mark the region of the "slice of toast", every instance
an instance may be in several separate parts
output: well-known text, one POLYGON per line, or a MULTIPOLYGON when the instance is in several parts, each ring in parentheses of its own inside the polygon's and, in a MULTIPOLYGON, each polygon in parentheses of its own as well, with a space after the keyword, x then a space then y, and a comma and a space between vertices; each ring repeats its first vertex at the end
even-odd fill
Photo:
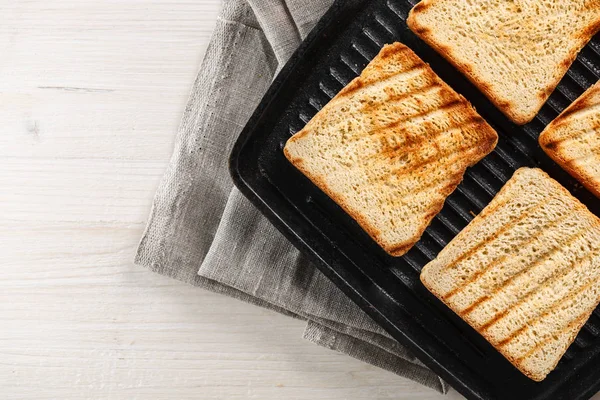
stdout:
POLYGON ((284 152, 289 161, 310 179, 359 223, 366 232, 392 256, 401 256, 417 242, 432 219, 441 209, 447 196, 453 192, 462 179, 465 170, 493 150, 497 142, 497 134, 476 112, 472 106, 446 84, 417 56, 405 45, 398 43, 384 47, 358 78, 354 80, 335 97, 299 132, 287 142, 284 152))
POLYGON ((578 53, 600 28, 600 0, 461 0, 423 0, 412 9, 408 19, 409 28, 448 60, 474 83, 500 110, 516 123, 525 124, 534 118, 574 61, 578 53))
POLYGON ((598 197, 600 197, 600 81, 587 91, 552 122, 547 127, 540 136, 539 141, 541 147, 549 156, 598 197))
POLYGON ((600 220, 558 183, 539 169, 522 168, 518 170, 488 206, 440 252, 437 258, 425 266, 421 274, 421 280, 428 289, 481 334, 519 370, 534 381, 541 381, 552 371, 600 301, 600 220))

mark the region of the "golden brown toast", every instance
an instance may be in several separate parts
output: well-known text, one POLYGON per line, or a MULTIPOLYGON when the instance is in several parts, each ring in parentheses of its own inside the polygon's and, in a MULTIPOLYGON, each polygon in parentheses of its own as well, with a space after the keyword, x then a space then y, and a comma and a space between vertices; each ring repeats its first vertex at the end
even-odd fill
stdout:
POLYGON ((409 27, 464 74, 505 114, 516 123, 523 124, 532 120, 554 90, 581 50, 600 28, 600 0, 423 0, 414 7, 408 18, 409 27))
POLYGON ((396 256, 403 255, 417 242, 432 219, 441 209, 447 196, 453 192, 462 179, 465 170, 493 150, 497 142, 497 134, 476 112, 470 104, 445 83, 417 56, 405 45, 398 43, 385 47, 365 69, 362 74, 348 85, 299 132, 290 139, 283 150, 287 158, 361 225, 363 229, 390 254, 396 256))
POLYGON ((558 183, 539 169, 522 168, 518 170, 488 206, 440 252, 437 258, 425 266, 421 274, 421 280, 428 289, 480 333, 520 371, 535 381, 541 381, 552 371, 600 301, 600 220, 558 183))
POLYGON ((600 197, 600 81, 588 90, 552 122, 547 127, 540 136, 539 141, 541 147, 548 155, 598 197, 600 197))

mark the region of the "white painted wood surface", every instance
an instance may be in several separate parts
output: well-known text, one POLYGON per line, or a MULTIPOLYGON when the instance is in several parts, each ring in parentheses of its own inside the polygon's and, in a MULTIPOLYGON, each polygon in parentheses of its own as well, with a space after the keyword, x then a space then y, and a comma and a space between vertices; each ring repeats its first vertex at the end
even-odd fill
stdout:
MULTIPOLYGON (((435 392, 381 370, 301 340, 303 323, 221 296, 210 293, 153 274, 131 263, 150 207, 152 196, 171 153, 174 135, 190 87, 212 31, 220 0, 0 0, 0 390, 2 399, 167 399, 443 399, 435 392)), ((461 396, 452 392, 446 399, 457 399, 461 396)))

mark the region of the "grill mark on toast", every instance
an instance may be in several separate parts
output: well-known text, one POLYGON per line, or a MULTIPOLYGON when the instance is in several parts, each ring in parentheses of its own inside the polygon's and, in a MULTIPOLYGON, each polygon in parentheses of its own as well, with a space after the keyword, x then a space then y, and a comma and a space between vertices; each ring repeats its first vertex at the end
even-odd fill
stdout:
MULTIPOLYGON (((356 134, 346 139, 341 143, 346 145, 364 140, 385 140, 386 137, 402 136, 403 134, 409 136, 411 132, 401 125, 408 124, 412 124, 415 119, 420 118, 428 117, 438 112, 443 112, 447 109, 451 110, 447 113, 452 113, 455 107, 458 113, 462 108, 462 104, 450 104, 441 108, 435 107, 425 112, 421 112, 410 116, 367 131, 363 133, 356 134), (397 130, 390 132, 393 129, 397 130)), ((453 125, 444 130, 431 131, 421 135, 413 135, 408 139, 394 146, 387 143, 382 145, 385 149, 370 155, 364 158, 366 160, 380 157, 381 155, 391 153, 401 149, 405 146, 410 146, 410 150, 413 151, 417 149, 419 145, 431 137, 426 134, 435 135, 440 135, 447 131, 470 124, 479 123, 484 127, 484 132, 488 122, 474 113, 471 115, 458 122, 453 121, 453 125)), ((306 135, 309 131, 305 128, 304 130, 297 133, 298 138, 306 135)), ((420 122, 414 122, 418 128, 422 123, 420 122)), ((480 140, 484 141, 483 135, 480 140)))
MULTIPOLYGON (((370 158, 375 158, 378 156, 386 155, 390 154, 390 159, 392 154, 397 154, 398 150, 404 149, 406 153, 412 152, 418 149, 425 141, 438 139, 440 137, 445 133, 456 130, 460 130, 469 125, 479 125, 483 123, 482 119, 477 116, 470 116, 463 120, 453 120, 451 124, 446 128, 434 131, 427 130, 426 133, 419 135, 412 135, 407 131, 406 135, 407 137, 404 141, 392 146, 386 142, 384 145, 387 149, 371 156, 370 158)), ((396 133, 390 134, 395 135, 396 133)))
MULTIPOLYGON (((445 181, 449 181, 452 183, 456 182, 463 173, 459 171, 449 175, 442 175, 434 180, 430 180, 424 185, 418 185, 412 188, 406 186, 401 183, 393 185, 404 190, 400 193, 395 193, 393 203, 397 206, 408 204, 404 199, 413 199, 418 194, 434 187, 445 181)), ((368 182, 372 186, 378 186, 385 185, 392 186, 388 179, 374 179, 368 182)), ((461 158, 465 154, 459 154, 450 159, 451 162, 461 158)), ((406 174, 400 174, 399 177, 406 177, 406 174)), ((440 168, 444 167, 440 164, 440 168)), ((455 153, 451 152, 448 155, 455 153)), ((389 179, 389 176, 385 177, 389 179)), ((402 180, 398 181, 402 183, 402 180)))
MULTIPOLYGON (((438 152, 430 156, 415 163, 409 164, 402 167, 390 170, 387 174, 372 179, 384 179, 390 176, 402 173, 409 173, 432 162, 448 156, 456 152, 468 151, 480 144, 476 141, 468 145, 457 148, 453 147, 448 147, 446 152, 440 153, 441 149, 438 142, 430 144, 437 147, 438 152)), ((470 122, 441 132, 437 135, 432 137, 424 137, 420 140, 418 140, 408 148, 402 147, 375 154, 372 158, 378 159, 382 161, 392 159, 402 154, 417 150, 424 141, 438 138, 443 134, 452 131, 457 131, 465 127, 470 126, 476 127, 480 126, 480 122, 470 122)), ((465 156, 460 153, 458 158, 462 158, 465 156)))
MULTIPOLYGON (((489 265, 478 271, 465 282, 450 296, 447 299, 463 291, 470 284, 476 281, 486 272, 499 265, 509 257, 515 256, 511 253, 510 255, 504 254, 492 261, 489 265)), ((561 223, 565 220, 573 215, 574 212, 564 215, 558 219, 549 222, 537 228, 529 239, 519 246, 522 248, 537 241, 539 238, 538 234, 545 230, 549 229, 561 223)), ((495 286, 495 291, 500 290, 507 285, 501 282, 501 286, 495 286)), ((466 314, 466 309, 458 314, 462 316, 466 314)), ((471 304, 467 309, 472 308, 471 304)), ((533 261, 537 261, 540 257, 539 257, 533 261)))
MULTIPOLYGON (((385 182, 390 178, 396 176, 405 176, 410 174, 435 162, 439 162, 437 169, 447 170, 448 164, 459 162, 464 159, 466 155, 479 148, 478 143, 471 143, 471 144, 457 148, 450 148, 445 152, 440 154, 439 152, 429 157, 407 167, 395 169, 380 177, 376 177, 369 181, 370 183, 379 182, 385 182), (449 158, 452 154, 459 153, 455 157, 449 158)), ((412 175, 410 176, 421 178, 432 171, 426 168, 424 171, 412 175)))
MULTIPOLYGON (((587 231, 581 230, 570 236, 564 244, 559 244, 543 254, 517 273, 511 276, 505 281, 495 286, 493 291, 488 295, 483 296, 478 299, 471 305, 463 311, 460 315, 466 317, 480 305, 492 299, 494 295, 495 295, 518 278, 544 262, 554 255, 580 238, 587 231)), ((520 297, 516 300, 520 300, 520 297)))
MULTIPOLYGON (((367 136, 375 135, 402 124, 404 122, 417 117, 424 112, 420 112, 415 114, 403 117, 397 120, 381 125, 376 123, 372 123, 373 126, 367 129, 363 132, 360 132, 343 141, 343 143, 351 143, 362 139, 367 136)), ((444 86, 438 82, 434 82, 421 88, 397 96, 396 103, 403 99, 407 99, 418 94, 426 94, 430 91, 443 90, 444 86)), ((381 109, 381 105, 389 103, 386 98, 384 100, 376 102, 371 105, 366 104, 362 106, 358 114, 368 115, 369 108, 372 108, 371 112, 381 109)), ((329 104, 321 112, 327 113, 331 112, 329 104)), ((430 111, 434 111, 439 110, 439 107, 433 107, 430 111)))
POLYGON ((415 61, 408 68, 378 77, 375 79, 364 79, 359 76, 345 87, 345 88, 340 91, 336 98, 340 99, 348 97, 362 89, 366 89, 376 84, 385 83, 402 75, 406 75, 418 70, 422 70, 424 72, 428 72, 427 67, 424 63, 415 61))
POLYGON ((426 95, 430 92, 436 91, 438 88, 440 92, 443 90, 443 86, 438 82, 434 82, 430 84, 423 87, 410 92, 393 95, 388 95, 388 97, 377 102, 369 103, 364 104, 360 109, 365 113, 373 112, 377 110, 381 110, 383 108, 382 105, 389 105, 391 102, 396 103, 400 103, 401 101, 421 94, 426 95))
MULTIPOLYGON (((515 362, 519 367, 522 362, 528 358, 532 355, 541 347, 556 339, 552 336, 539 343, 537 343, 523 356, 516 359, 515 362)), ((584 323, 587 318, 588 318, 590 313, 586 311, 577 318, 564 327, 558 332, 554 336, 558 337, 565 332, 579 325, 584 323)))
MULTIPOLYGON (((489 235, 489 239, 481 242, 461 255, 455 260, 442 268, 442 272, 452 268, 464 260, 475 254, 479 249, 490 243, 503 233, 510 229, 516 224, 528 216, 538 208, 544 205, 544 203, 539 202, 531 205, 523 211, 522 211, 520 215, 512 219, 495 232, 489 235)), ((490 213, 509 202, 509 200, 498 204, 490 210, 490 213)), ((450 293, 443 296, 444 299, 450 296, 450 293)))
MULTIPOLYGON (((460 171, 450 176, 438 180, 432 184, 428 184, 424 187, 415 188, 415 191, 410 192, 405 194, 400 197, 396 198, 392 204, 396 207, 400 207, 408 205, 416 193, 422 193, 440 184, 443 181, 447 179, 448 183, 437 191, 443 193, 454 187, 459 184, 458 179, 462 174, 460 171), (410 201, 405 201, 408 197, 410 201)), ((429 212, 425 215, 423 219, 428 220, 433 218, 437 212, 431 211, 435 209, 435 205, 429 207, 429 212)), ((440 210, 443 206, 443 202, 439 204, 440 210)))
MULTIPOLYGON (((535 323, 540 320, 552 313, 555 309, 569 299, 574 297, 587 290, 597 282, 597 278, 590 278, 585 285, 579 288, 576 292, 572 292, 567 296, 559 299, 550 305, 548 309, 541 314, 527 321, 516 331, 511 334, 506 338, 500 341, 495 344, 499 347, 504 347, 515 339, 528 329, 535 323)), ((590 312, 586 310, 586 314, 590 312)))
MULTIPOLYGON (((595 253, 589 253, 579 258, 567 266, 555 271, 548 277, 538 284, 538 285, 535 289, 524 296, 509 308, 498 314, 480 328, 480 332, 484 332, 501 320, 513 309, 518 307, 545 287, 551 285, 567 275, 570 271, 583 262, 598 255, 595 253)), ((532 320, 528 321, 525 326, 535 321, 539 317, 537 317, 532 320)), ((557 300, 557 302, 564 299, 564 298, 557 300)))
MULTIPOLYGON (((408 191, 404 193, 398 199, 404 199, 408 197, 414 197, 415 195, 433 187, 444 181, 449 181, 452 183, 446 187, 453 185, 451 184, 459 185, 461 173, 460 171, 450 175, 442 175, 432 181, 422 180, 416 179, 420 182, 428 182, 424 185, 418 185, 413 188, 403 188, 408 191)), ((459 161, 472 151, 477 149, 477 147, 473 146, 469 148, 466 146, 462 149, 447 152, 443 157, 444 162, 437 165, 438 169, 448 170, 447 166, 451 164, 459 161), (447 157, 455 153, 460 153, 453 157, 449 158, 447 157)), ((389 178, 393 175, 385 175, 384 177, 377 179, 370 180, 371 185, 390 185, 389 178)), ((422 177, 431 171, 427 170, 415 176, 422 177)), ((405 173, 395 175, 396 176, 405 177, 405 173)), ((432 162, 430 161, 422 165, 422 166, 430 164, 432 162)), ((459 170, 463 170, 465 166, 460 166, 459 170)), ((404 203, 395 203, 399 205, 404 203)))
MULTIPOLYGON (((575 103, 561 114, 558 119, 555 123, 561 125, 567 123, 567 122, 571 124, 580 120, 584 118, 590 114, 595 115, 600 112, 600 103, 590 104, 580 97, 580 101, 575 103)), ((587 92, 586 94, 581 96, 587 96, 587 92)))
POLYGON ((571 158, 565 161, 566 164, 574 164, 574 163, 586 161, 592 158, 600 158, 600 146, 589 149, 592 152, 584 155, 571 158))
POLYGON ((600 136, 600 124, 596 124, 591 128, 586 130, 581 133, 576 133, 572 132, 565 136, 559 139, 550 140, 546 142, 542 142, 542 146, 549 149, 554 150, 560 145, 563 145, 567 143, 570 143, 579 139, 585 138, 587 143, 587 138, 591 138, 595 136, 600 136))
POLYGON ((466 317, 478 307, 478 306, 491 299, 493 295, 500 291, 502 287, 499 288, 494 290, 490 295, 486 295, 481 297, 474 302, 468 307, 458 314, 464 318, 466 317))
MULTIPOLYGON (((518 217, 510 222, 509 224, 504 226, 493 235, 492 234, 492 239, 479 243, 476 247, 475 251, 471 252, 470 256, 474 255, 476 251, 495 240, 496 238, 504 233, 513 227, 514 225, 523 220, 533 212, 533 210, 543 205, 542 203, 539 203, 527 210, 530 212, 523 213, 518 217)), ((445 302, 462 290, 462 286, 458 286, 441 297, 445 302)), ((443 268, 443 270, 449 269, 457 265, 460 262, 456 261, 443 268)), ((466 281, 470 282, 472 278, 478 274, 482 270, 476 270, 472 275, 468 277, 466 281)), ((469 257, 462 257, 461 261, 465 260, 465 259, 469 257)), ((499 258, 506 257, 504 256, 500 256, 499 258)), ((462 285, 462 282, 458 284, 462 285)))
MULTIPOLYGON (((469 119, 459 123, 454 126, 450 126, 446 129, 435 132, 435 136, 428 137, 424 135, 408 140, 398 146, 383 145, 389 148, 371 156, 370 158, 383 160, 394 159, 403 155, 417 152, 425 142, 438 139, 446 133, 455 132, 461 132, 464 128, 469 126, 476 127, 480 126, 480 122, 475 119, 469 119), (411 143, 407 146, 403 147, 406 143, 411 143)), ((447 155, 447 153, 439 153, 443 149, 439 148, 440 142, 429 143, 438 149, 438 153, 431 156, 429 157, 442 157, 447 155)), ((399 169, 389 171, 388 175, 395 174, 399 169)), ((477 146, 476 142, 473 146, 477 146)))
MULTIPOLYGON (((443 110, 443 108, 433 106, 430 110, 419 112, 382 125, 376 123, 372 123, 372 127, 364 132, 359 132, 347 139, 343 140, 344 144, 355 142, 360 140, 367 136, 379 134, 400 125, 405 122, 415 118, 421 117, 439 110, 443 110)), ((429 94, 426 92, 439 90, 441 92, 446 90, 445 86, 438 81, 434 82, 410 92, 404 93, 395 97, 394 101, 398 103, 402 100, 421 94, 429 94)), ((362 106, 358 114, 369 115, 369 108, 372 108, 371 113, 381 109, 381 105, 390 103, 387 98, 370 104, 366 104, 362 106)), ((331 103, 328 103, 320 112, 326 115, 331 112, 331 103)), ((307 132, 306 126, 303 130, 297 133, 303 133, 297 138, 304 136, 307 132)), ((320 128, 313 128, 312 130, 318 131, 320 128)), ((333 127, 329 126, 327 128, 331 129, 333 127)), ((332 126, 337 126, 337 123, 332 126)), ((481 120, 484 122, 483 117, 481 120)))
MULTIPOLYGON (((399 104, 403 100, 410 98, 414 98, 415 101, 422 110, 414 114, 406 115, 395 121, 379 126, 376 125, 370 132, 374 131, 381 128, 386 129, 393 128, 413 119, 426 116, 437 111, 444 111, 450 108, 461 104, 465 106, 466 101, 460 99, 447 93, 446 89, 443 85, 433 84, 421 89, 417 90, 411 93, 407 96, 400 96, 399 99, 395 99, 394 103, 399 104), (439 96, 442 100, 442 104, 433 105, 435 104, 428 105, 429 108, 424 108, 421 99, 417 98, 418 94, 425 96, 431 94, 428 92, 432 92, 439 96)), ((375 107, 371 110, 367 107, 362 110, 375 114, 376 111, 381 111, 384 107, 375 107)), ((380 104, 390 104, 390 102, 385 101, 380 104)))
MULTIPOLYGON (((413 188, 408 190, 408 192, 404 193, 399 197, 395 197, 393 202, 389 201, 396 206, 405 205, 409 203, 403 200, 409 198, 411 199, 417 196, 417 194, 421 193, 438 185, 444 181, 450 181, 451 183, 440 190, 441 191, 445 188, 452 185, 462 173, 458 172, 451 175, 442 176, 422 186, 417 186, 413 188)), ((377 186, 379 184, 387 184, 387 181, 382 180, 371 182, 372 186, 377 186)), ((461 157, 459 156, 452 159, 451 162, 461 157)))
POLYGON ((567 119, 571 116, 583 110, 584 110, 590 106, 585 100, 587 100, 587 96, 594 94, 591 88, 590 90, 583 93, 573 104, 563 111, 559 117, 557 118, 556 123, 560 123, 567 119))
MULTIPOLYGON (((458 108, 462 108, 463 104, 457 100, 445 104, 441 106, 434 106, 427 110, 422 111, 389 123, 379 126, 377 126, 363 133, 358 134, 344 141, 345 144, 352 143, 370 136, 375 137, 388 134, 388 130, 398 127, 414 119, 426 117, 437 112, 447 111, 455 107, 458 108)), ((480 118, 481 123, 487 125, 484 119, 476 115, 473 115, 480 118)))
POLYGON ((420 112, 376 128, 367 132, 371 136, 383 131, 397 127, 411 120, 418 118, 422 118, 434 113, 442 111, 446 111, 455 107, 464 106, 463 101, 459 100, 455 100, 444 104, 440 106, 434 106, 430 109, 426 110, 420 112))
MULTIPOLYGON (((416 87, 423 85, 428 86, 432 86, 436 85, 442 88, 444 87, 443 83, 434 73, 424 66, 416 69, 420 70, 418 74, 416 72, 414 76, 407 76, 407 79, 412 79, 417 81, 410 84, 416 87)), ((397 82, 394 85, 386 86, 383 87, 383 92, 390 97, 384 100, 384 102, 394 101, 393 100, 401 95, 395 94, 398 88, 397 82)), ((401 83, 405 83, 407 81, 400 81, 401 83)), ((403 75, 410 75, 407 73, 403 75)))

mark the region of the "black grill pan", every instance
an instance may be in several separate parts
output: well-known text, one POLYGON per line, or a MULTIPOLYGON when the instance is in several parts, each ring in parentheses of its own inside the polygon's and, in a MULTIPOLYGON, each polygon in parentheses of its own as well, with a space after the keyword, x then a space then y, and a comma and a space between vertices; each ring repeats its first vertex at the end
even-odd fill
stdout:
POLYGON ((410 349, 427 365, 466 397, 472 399, 588 399, 600 389, 600 310, 596 310, 556 369, 542 383, 535 383, 521 374, 475 331, 426 290, 419 281, 420 270, 478 213, 487 205, 516 169, 522 166, 539 166, 565 186, 599 216, 600 202, 546 156, 536 142, 542 129, 600 77, 600 40, 597 35, 583 50, 574 64, 534 121, 522 127, 513 124, 502 114, 464 77, 409 30, 406 24, 407 14, 418 0, 342 0, 336 2, 278 76, 242 133, 232 152, 230 167, 235 184, 265 215, 337 285, 395 338, 410 349), (359 74, 384 45, 397 41, 409 45, 444 80, 473 103, 481 115, 499 132, 500 140, 494 152, 468 171, 463 181, 413 249, 401 258, 390 257, 344 212, 285 159, 282 148, 291 135, 300 130, 334 95, 359 74))

